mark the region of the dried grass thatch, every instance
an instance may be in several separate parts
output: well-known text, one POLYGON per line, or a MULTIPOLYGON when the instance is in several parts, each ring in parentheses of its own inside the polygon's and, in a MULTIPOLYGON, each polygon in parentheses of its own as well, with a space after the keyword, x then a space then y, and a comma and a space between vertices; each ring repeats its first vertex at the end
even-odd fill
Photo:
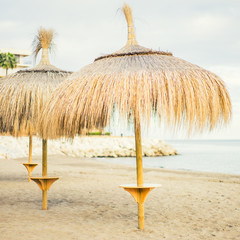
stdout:
POLYGON ((42 58, 39 64, 35 67, 31 69, 22 70, 1 79, 0 84, 0 134, 6 134, 16 136, 29 136, 37 133, 38 126, 41 113, 46 104, 46 103, 52 92, 57 86, 71 74, 71 72, 61 70, 50 64, 48 56, 48 49, 51 44, 53 36, 53 30, 47 30, 40 28, 34 42, 35 47, 34 51, 37 55, 42 47, 42 58))
POLYGON ((131 11, 128 6, 124 5, 124 11, 128 24, 128 40, 126 46, 115 53, 97 58, 94 63, 86 66, 76 73, 72 75, 54 91, 52 96, 44 112, 43 129, 43 136, 53 138, 61 136, 72 137, 81 132, 82 128, 102 127, 108 124, 114 107, 118 108, 123 117, 131 117, 136 109, 139 109, 141 116, 148 121, 153 113, 158 115, 161 120, 165 120, 173 126, 177 127, 182 126, 186 127, 190 133, 195 130, 203 131, 206 127, 211 130, 217 123, 225 123, 230 119, 231 113, 231 104, 229 96, 223 81, 213 73, 179 58, 175 57, 170 53, 153 51, 138 45, 135 37, 131 11))

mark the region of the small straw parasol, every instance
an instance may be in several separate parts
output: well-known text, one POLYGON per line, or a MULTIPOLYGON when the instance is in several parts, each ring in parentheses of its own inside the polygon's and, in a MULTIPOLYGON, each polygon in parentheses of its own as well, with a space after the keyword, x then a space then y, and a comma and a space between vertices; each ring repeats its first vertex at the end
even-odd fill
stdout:
MULTIPOLYGON (((28 170, 29 174, 29 180, 33 169, 37 164, 32 163, 32 136, 37 134, 41 113, 46 104, 46 103, 52 92, 57 86, 71 74, 71 72, 61 70, 50 64, 48 56, 48 50, 51 46, 54 35, 54 30, 47 30, 41 27, 38 32, 33 43, 35 56, 35 58, 42 48, 42 57, 40 62, 36 67, 29 69, 21 70, 2 79, 0 83, 0 103, 1 107, 0 112, 0 134, 5 135, 10 135, 16 137, 29 136, 29 162, 24 164, 28 170)), ((47 139, 42 139, 43 147, 43 159, 44 165, 43 172, 43 176, 47 176, 47 139)))
POLYGON ((148 193, 158 185, 143 184, 142 146, 141 141, 141 121, 145 120, 148 124, 152 114, 157 115, 161 121, 165 121, 175 128, 183 127, 187 129, 189 133, 196 131, 211 130, 216 125, 228 122, 231 116, 231 102, 223 81, 213 73, 179 58, 175 57, 170 52, 155 51, 138 45, 135 36, 131 8, 125 4, 123 9, 128 26, 128 40, 126 45, 117 52, 97 58, 92 64, 86 66, 72 75, 54 91, 50 100, 44 112, 43 127, 43 137, 57 138, 61 136, 72 137, 81 133, 83 128, 104 127, 109 123, 113 110, 117 108, 123 118, 134 119, 136 152, 137 178, 137 184, 121 186, 132 194, 138 204, 138 225, 140 229, 144 229, 144 209, 143 205, 148 193))

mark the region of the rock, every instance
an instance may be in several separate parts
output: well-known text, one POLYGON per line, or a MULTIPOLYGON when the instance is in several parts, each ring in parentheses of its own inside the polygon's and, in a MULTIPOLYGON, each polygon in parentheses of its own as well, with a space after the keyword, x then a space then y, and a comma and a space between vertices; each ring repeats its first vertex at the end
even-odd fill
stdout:
MULTIPOLYGON (((76 137, 73 141, 67 140, 54 140, 56 141, 48 140, 48 155, 59 154, 71 156, 76 157, 85 157, 89 158, 94 157, 132 157, 136 156, 135 149, 135 141, 134 137, 123 137, 101 136, 85 136, 81 137, 76 137)), ((7 136, 0 136, 0 158, 11 158, 28 157, 28 137, 16 138, 11 137, 7 136)), ((148 157, 161 156, 176 155, 177 151, 173 147, 159 139, 142 139, 142 144, 143 156, 150 156, 148 157)), ((33 155, 42 155, 42 140, 34 136, 33 141, 33 155)))

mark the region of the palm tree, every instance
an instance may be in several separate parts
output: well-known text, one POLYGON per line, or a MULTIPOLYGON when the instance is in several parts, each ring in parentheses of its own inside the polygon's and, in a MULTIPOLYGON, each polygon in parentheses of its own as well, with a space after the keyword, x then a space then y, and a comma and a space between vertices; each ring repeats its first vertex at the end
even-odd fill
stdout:
POLYGON ((0 67, 4 68, 5 70, 6 68, 6 75, 8 75, 8 69, 11 68, 11 69, 16 68, 17 64, 17 61, 15 55, 8 52, 9 53, 0 53, 0 67))

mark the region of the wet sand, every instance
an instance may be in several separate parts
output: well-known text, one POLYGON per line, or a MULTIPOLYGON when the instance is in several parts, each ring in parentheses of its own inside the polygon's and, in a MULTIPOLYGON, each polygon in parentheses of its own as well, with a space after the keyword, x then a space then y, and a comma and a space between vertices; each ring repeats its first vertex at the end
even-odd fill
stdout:
MULTIPOLYGON (((231 175, 177 171, 172 171, 161 169, 144 169, 144 183, 158 183, 163 185, 150 193, 145 203, 145 230, 141 231, 137 229, 137 204, 129 193, 118 187, 120 184, 136 183, 135 168, 107 163, 102 163, 95 159, 74 158, 54 155, 48 157, 48 176, 60 176, 59 180, 53 184, 48 193, 48 211, 42 211, 41 192, 36 183, 27 181, 27 172, 20 162, 27 162, 27 158, 11 160, 0 159, 0 240, 83 240, 124 240, 167 239, 171 240, 180 239, 188 240, 197 239, 230 239, 235 240, 240 239, 240 175, 231 175)), ((33 172, 33 176, 41 176, 41 157, 33 157, 33 161, 40 164, 33 172)))

